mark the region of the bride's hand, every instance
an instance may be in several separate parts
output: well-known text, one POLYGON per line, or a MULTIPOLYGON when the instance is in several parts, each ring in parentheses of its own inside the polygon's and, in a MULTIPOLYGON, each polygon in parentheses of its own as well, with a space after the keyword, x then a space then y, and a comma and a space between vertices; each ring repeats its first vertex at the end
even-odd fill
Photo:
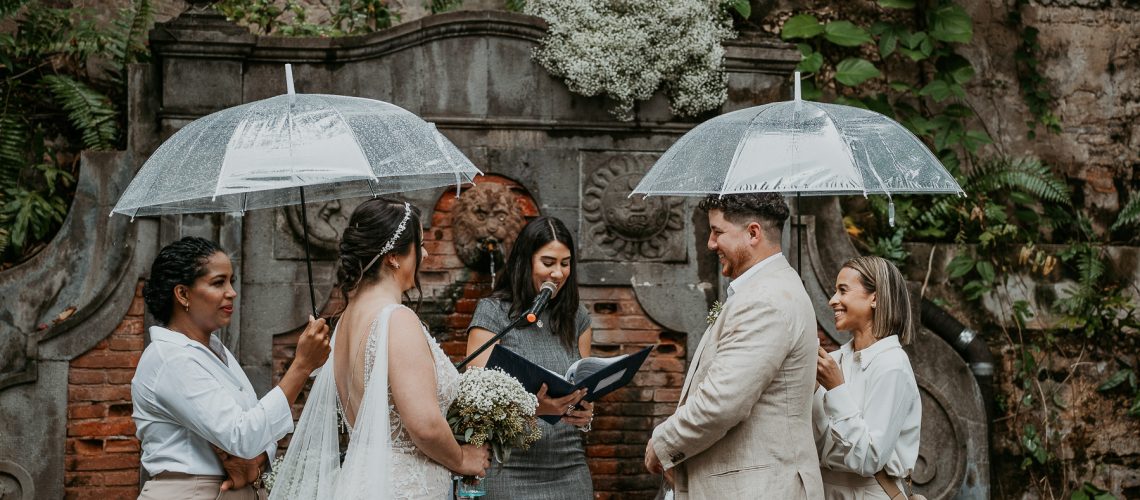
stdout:
POLYGON ((461 463, 456 473, 466 476, 484 477, 486 474, 486 470, 490 465, 489 456, 489 445, 477 446, 464 444, 461 445, 462 457, 461 463))
POLYGON ((587 393, 586 389, 580 389, 560 398, 551 398, 547 396, 547 385, 543 384, 536 396, 538 400, 539 404, 535 415, 565 415, 573 406, 578 404, 587 393))

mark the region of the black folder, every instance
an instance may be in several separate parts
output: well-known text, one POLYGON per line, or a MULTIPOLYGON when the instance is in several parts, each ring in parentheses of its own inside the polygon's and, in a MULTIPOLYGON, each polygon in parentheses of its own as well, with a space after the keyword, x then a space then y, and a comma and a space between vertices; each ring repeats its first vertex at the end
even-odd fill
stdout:
MULTIPOLYGON (((592 402, 629 383, 647 358, 653 347, 647 347, 635 353, 611 358, 586 358, 580 361, 579 369, 586 375, 573 383, 561 375, 540 366, 501 345, 496 345, 493 349, 485 368, 498 368, 519 380, 528 392, 537 394, 543 384, 547 384, 549 396, 556 398, 564 396, 584 387, 588 391, 583 399, 592 402), (587 368, 591 373, 586 374, 587 368)), ((552 424, 556 423, 561 419, 561 415, 544 415, 540 417, 552 424)))

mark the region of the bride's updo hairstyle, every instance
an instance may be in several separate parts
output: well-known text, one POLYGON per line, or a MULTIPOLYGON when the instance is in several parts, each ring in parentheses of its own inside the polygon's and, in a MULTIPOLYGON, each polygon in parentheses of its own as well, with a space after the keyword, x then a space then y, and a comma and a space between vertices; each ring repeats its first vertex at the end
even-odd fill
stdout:
POLYGON ((385 255, 392 254, 402 255, 414 248, 415 256, 415 284, 422 301, 422 293, 418 272, 418 266, 421 259, 421 245, 423 236, 421 232, 420 211, 414 206, 393 198, 379 197, 364 202, 355 209, 341 237, 337 267, 337 286, 346 301, 352 292, 362 285, 378 281, 384 274, 393 271, 385 267, 382 261, 385 255))

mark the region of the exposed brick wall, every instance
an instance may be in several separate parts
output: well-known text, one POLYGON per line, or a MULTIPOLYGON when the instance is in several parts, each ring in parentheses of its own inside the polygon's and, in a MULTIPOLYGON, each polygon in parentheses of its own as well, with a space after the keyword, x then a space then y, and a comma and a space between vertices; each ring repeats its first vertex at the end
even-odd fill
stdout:
MULTIPOLYGON (((595 497, 599 499, 637 499, 654 497, 659 479, 644 471, 643 460, 645 445, 654 426, 673 412, 683 383, 685 364, 685 334, 665 331, 646 316, 630 287, 591 287, 581 286, 581 299, 593 318, 593 355, 605 357, 634 352, 644 346, 659 345, 631 385, 609 395, 598 404, 592 432, 587 434, 587 454, 594 481, 595 497)), ((419 272, 425 300, 419 316, 427 323, 445 351, 455 362, 466 353, 466 330, 477 302, 491 293, 491 276, 466 269, 455 253, 450 211, 455 201, 454 192, 447 192, 437 201, 430 228, 425 235, 425 247, 429 254, 419 272)), ((280 378, 291 361, 298 337, 294 334, 277 336, 274 341, 275 376, 280 378)), ((508 179, 485 175, 479 182, 504 182, 517 193, 516 199, 527 218, 539 215, 538 207, 521 186, 508 179)), ((304 399, 304 394, 294 406, 295 417, 299 417, 304 399)))
POLYGON ((89 351, 70 361, 68 385, 68 412, 65 463, 65 494, 67 499, 135 499, 139 493, 139 442, 135 436, 135 427, 131 418, 132 410, 130 383, 144 347, 144 307, 141 282, 136 288, 135 296, 125 317, 112 333, 89 351))

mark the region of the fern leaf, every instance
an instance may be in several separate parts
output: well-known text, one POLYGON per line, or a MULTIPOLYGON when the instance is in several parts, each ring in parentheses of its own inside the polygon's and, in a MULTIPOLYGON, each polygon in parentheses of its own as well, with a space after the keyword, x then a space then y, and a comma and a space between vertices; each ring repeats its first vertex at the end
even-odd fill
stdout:
POLYGON ((1022 158, 1016 159, 1000 158, 984 162, 968 175, 966 180, 967 192, 991 192, 999 190, 1021 190, 1044 201, 1070 205, 1070 195, 1068 186, 1045 165, 1033 158, 1022 158))
MULTIPOLYGON (((0 0, 0 19, 5 19, 14 14, 22 7, 30 1, 28 0, 0 0)), ((0 248, 0 253, 2 253, 2 248, 0 248)))
POLYGON ((27 163, 28 127, 21 118, 14 113, 6 113, 0 117, 0 171, 3 175, 0 179, 0 187, 9 187, 15 183, 20 171, 27 163))
POLYGON ((1122 227, 1134 224, 1140 221, 1140 192, 1134 192, 1129 201, 1121 211, 1110 229, 1114 231, 1122 227))
POLYGON ((69 122, 80 132, 85 148, 97 150, 112 150, 115 146, 115 141, 118 135, 117 111, 109 98, 87 85, 64 76, 56 75, 44 76, 43 81, 56 99, 68 113, 69 122))

